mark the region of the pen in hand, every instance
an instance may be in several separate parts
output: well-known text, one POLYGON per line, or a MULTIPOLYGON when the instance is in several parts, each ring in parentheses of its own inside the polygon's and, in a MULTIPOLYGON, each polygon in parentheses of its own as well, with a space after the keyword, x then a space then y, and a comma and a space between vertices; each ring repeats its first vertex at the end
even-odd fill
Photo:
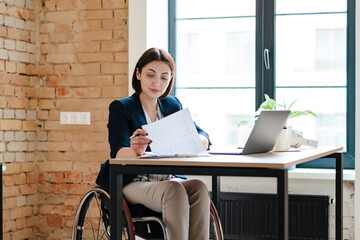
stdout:
MULTIPOLYGON (((130 136, 130 140, 136 137, 141 136, 141 134, 138 134, 130 136)), ((148 144, 149 146, 152 142, 152 140, 149 140, 148 144)), ((146 137, 148 135, 146 132, 146 137)))
POLYGON ((138 134, 130 136, 130 139, 132 139, 141 135, 142 134, 138 134))

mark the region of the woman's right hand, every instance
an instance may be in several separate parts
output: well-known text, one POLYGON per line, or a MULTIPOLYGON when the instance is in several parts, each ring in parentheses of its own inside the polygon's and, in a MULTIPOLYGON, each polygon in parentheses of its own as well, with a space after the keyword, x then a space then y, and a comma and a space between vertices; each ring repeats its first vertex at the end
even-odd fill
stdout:
POLYGON ((151 144, 152 141, 147 137, 147 134, 145 130, 141 129, 137 129, 130 138, 130 148, 134 151, 137 156, 139 156, 143 155, 148 145, 151 144))

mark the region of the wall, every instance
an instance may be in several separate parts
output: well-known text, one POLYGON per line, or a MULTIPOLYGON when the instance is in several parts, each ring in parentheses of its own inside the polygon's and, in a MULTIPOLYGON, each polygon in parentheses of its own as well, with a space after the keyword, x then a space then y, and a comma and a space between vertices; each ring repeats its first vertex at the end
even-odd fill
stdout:
POLYGON ((70 239, 74 213, 81 197, 88 189, 92 188, 101 163, 109 157, 109 147, 107 141, 107 129, 108 105, 114 99, 128 96, 127 70, 128 66, 128 0, 8 0, 0 2, 1 19, 3 26, 0 30, 1 37, 0 62, 1 77, 0 118, 0 161, 5 163, 7 169, 4 176, 4 239, 70 239), (60 112, 76 112, 91 112, 91 125, 59 125, 60 112))
POLYGON ((36 75, 36 64, 37 54, 36 39, 37 35, 36 30, 37 19, 36 14, 36 6, 34 1, 29 0, 25 1, 0 1, 0 83, 0 162, 5 163, 7 169, 3 178, 3 208, 3 219, 4 239, 22 239, 35 237, 36 231, 37 197, 37 175, 36 142, 40 124, 37 120, 37 87, 39 79, 36 75))

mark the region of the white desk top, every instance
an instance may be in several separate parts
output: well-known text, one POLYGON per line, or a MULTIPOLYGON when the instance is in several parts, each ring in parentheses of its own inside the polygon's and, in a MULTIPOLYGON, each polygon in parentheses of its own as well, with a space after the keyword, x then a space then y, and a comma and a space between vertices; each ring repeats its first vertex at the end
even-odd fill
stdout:
POLYGON ((306 162, 332 154, 343 150, 343 147, 319 147, 315 149, 311 148, 306 149, 302 149, 286 152, 272 152, 255 154, 245 155, 212 155, 208 157, 189 157, 181 158, 177 157, 171 158, 146 158, 146 159, 138 157, 110 159, 110 164, 133 165, 147 165, 180 166, 196 166, 219 167, 241 167, 264 168, 286 168, 298 164, 306 162))

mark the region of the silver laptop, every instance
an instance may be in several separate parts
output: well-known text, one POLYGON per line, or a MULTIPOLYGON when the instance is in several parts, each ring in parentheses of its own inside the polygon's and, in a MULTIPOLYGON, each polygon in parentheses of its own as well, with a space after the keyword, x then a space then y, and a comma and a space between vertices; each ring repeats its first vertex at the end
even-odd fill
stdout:
POLYGON ((291 111, 289 110, 265 110, 261 111, 249 136, 243 149, 238 148, 228 149, 212 149, 208 152, 211 154, 240 154, 244 155, 247 154, 262 153, 271 151, 275 145, 277 139, 280 134, 291 111))

